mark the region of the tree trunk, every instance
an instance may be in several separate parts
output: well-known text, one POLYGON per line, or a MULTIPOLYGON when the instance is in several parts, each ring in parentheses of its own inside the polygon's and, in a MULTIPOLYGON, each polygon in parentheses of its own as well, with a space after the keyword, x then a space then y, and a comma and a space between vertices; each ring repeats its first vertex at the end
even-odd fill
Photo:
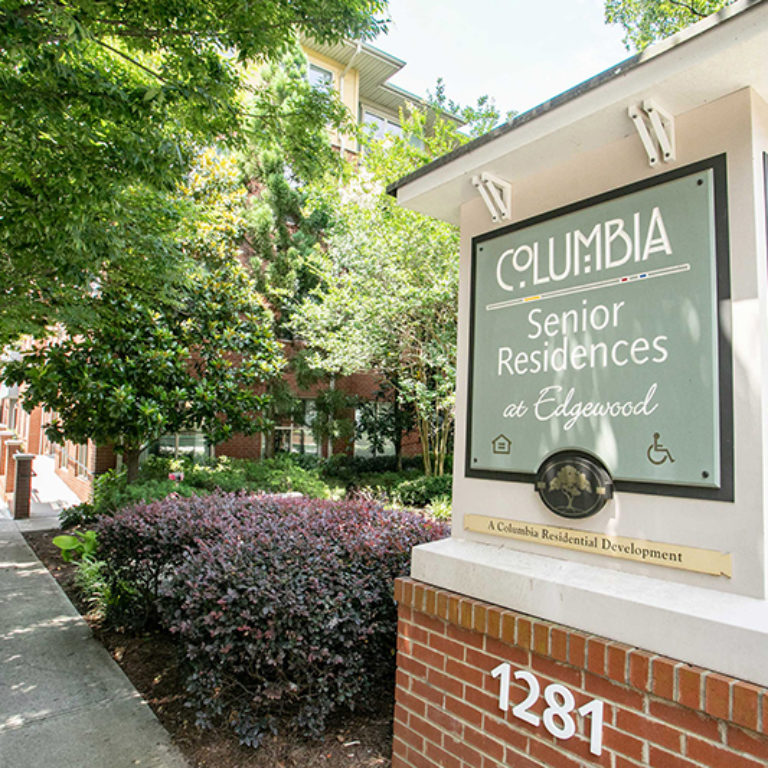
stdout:
POLYGON ((425 476, 432 476, 433 472, 431 457, 431 445, 429 437, 429 422, 421 414, 417 414, 418 432, 419 430, 425 476))
POLYGON ((141 449, 139 448, 127 448, 123 453, 123 461, 126 467, 127 475, 127 481, 130 483, 137 481, 139 470, 139 460, 141 449))
POLYGON ((402 460, 402 443, 403 431, 401 425, 401 418, 399 402, 396 391, 393 403, 394 440, 393 438, 396 461, 396 471, 401 472, 403 467, 402 460))
POLYGON ((444 414, 442 421, 437 442, 437 450, 438 454, 437 463, 437 475, 442 476, 445 472, 445 462, 447 453, 449 438, 452 426, 452 418, 444 414))
POLYGON ((271 430, 265 433, 264 452, 263 458, 269 459, 274 458, 275 454, 275 440, 276 434, 274 430, 271 430))

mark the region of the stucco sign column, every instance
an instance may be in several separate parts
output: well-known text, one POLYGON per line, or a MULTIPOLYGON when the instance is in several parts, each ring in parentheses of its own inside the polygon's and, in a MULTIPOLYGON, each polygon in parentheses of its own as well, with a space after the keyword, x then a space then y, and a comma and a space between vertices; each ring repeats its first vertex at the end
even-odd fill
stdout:
POLYGON ((400 624, 393 767, 446 765, 453 754, 467 764, 696 766, 768 765, 768 207, 768 3, 738 0, 699 24, 642 52, 406 176, 389 188, 402 206, 459 225, 461 236, 452 537, 413 548, 410 578, 397 584, 400 624), (508 187, 503 224, 472 182, 500 178, 508 187))

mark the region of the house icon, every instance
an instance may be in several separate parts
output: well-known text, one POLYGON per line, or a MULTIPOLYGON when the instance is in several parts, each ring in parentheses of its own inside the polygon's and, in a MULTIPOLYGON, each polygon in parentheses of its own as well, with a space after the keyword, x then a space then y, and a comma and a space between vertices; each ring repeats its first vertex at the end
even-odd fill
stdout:
POLYGON ((492 440, 492 449, 494 454, 504 454, 506 455, 510 454, 511 448, 511 441, 504 434, 500 434, 492 440))

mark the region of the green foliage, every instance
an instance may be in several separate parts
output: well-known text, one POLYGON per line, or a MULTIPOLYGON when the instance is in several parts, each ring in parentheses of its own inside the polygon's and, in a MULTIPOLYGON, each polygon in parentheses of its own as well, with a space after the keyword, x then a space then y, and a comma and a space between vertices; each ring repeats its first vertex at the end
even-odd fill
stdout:
POLYGON ((385 472, 375 473, 364 473, 357 476, 347 484, 347 494, 353 498, 360 498, 374 501, 391 506, 397 497, 397 490, 400 485, 421 475, 416 469, 385 472))
MULTIPOLYGON (((246 121, 245 138, 247 149, 242 156, 242 162, 247 178, 265 183, 267 174, 277 172, 289 184, 270 186, 270 194, 285 198, 277 202, 277 207, 283 204, 288 211, 302 197, 291 195, 291 187, 340 170, 341 159, 330 143, 329 130, 350 130, 351 116, 332 90, 319 89, 312 86, 307 77, 308 62, 299 45, 294 45, 283 54, 280 59, 267 64, 258 71, 258 85, 248 103, 250 118, 246 121)), ((294 207, 292 212, 297 214, 301 211, 294 207)))
MULTIPOLYGON (((447 97, 445 82, 442 78, 438 78, 434 93, 428 93, 428 100, 431 106, 436 110, 460 117, 464 124, 462 131, 471 137, 478 137, 492 130, 500 121, 501 116, 495 104, 494 99, 486 94, 478 98, 476 104, 463 106, 447 97)), ((508 111, 505 117, 508 122, 517 115, 517 111, 508 111)))
POLYGON ((62 527, 67 528, 90 523, 100 516, 113 514, 120 509, 141 502, 149 502, 166 498, 170 493, 182 497, 187 497, 204 492, 203 488, 186 482, 180 483, 167 479, 167 474, 163 477, 146 477, 142 471, 137 481, 128 483, 125 469, 119 471, 111 470, 94 478, 93 499, 91 503, 85 503, 62 511, 59 517, 62 527))
MULTIPOLYGON (((382 27, 373 16, 385 9, 382 0, 261 0, 255 3, 138 0, 129 4, 72 0, 55 3, 36 0, 5 0, 0 11, 0 190, 0 291, 4 304, 0 325, 0 345, 25 332, 41 331, 53 321, 85 313, 92 282, 106 269, 123 272, 161 302, 166 283, 183 282, 182 252, 172 230, 180 212, 163 197, 185 176, 193 147, 226 137, 237 142, 246 113, 241 94, 249 88, 255 95, 264 134, 278 130, 281 122, 261 96, 259 85, 249 84, 245 63, 279 58, 300 31, 322 41, 371 36, 382 27), (145 246, 151 241, 151 259, 145 246)), ((295 142, 303 129, 299 122, 291 125, 295 142)))
POLYGON ((78 564, 74 576, 74 583, 88 605, 91 617, 97 621, 104 621, 114 601, 113 592, 108 583, 106 576, 105 562, 94 558, 84 558, 78 564))
POLYGON ((323 462, 320 469, 327 480, 342 483, 350 497, 375 501, 389 505, 427 508, 430 514, 441 519, 449 519, 452 487, 452 475, 434 476, 424 475, 420 457, 405 460, 406 469, 395 470, 394 456, 369 458, 335 456, 323 462))
POLYGON ((95 555, 98 545, 96 532, 92 530, 81 532, 76 530, 73 535, 61 535, 53 538, 52 543, 56 546, 61 549, 63 562, 71 562, 79 557, 83 559, 90 559, 95 555))
POLYGON ((341 102, 324 90, 313 88, 306 77, 307 60, 299 48, 289 52, 278 62, 262 69, 259 74, 262 86, 250 108, 257 113, 268 112, 274 116, 274 124, 266 126, 260 118, 248 123, 247 148, 241 158, 242 171, 254 190, 245 212, 246 241, 250 249, 258 286, 274 312, 280 337, 285 337, 287 321, 294 306, 317 282, 308 265, 308 256, 319 241, 328 222, 328 212, 323 200, 309 201, 306 186, 330 175, 337 178, 341 170, 341 158, 331 145, 328 128, 349 129, 349 115, 341 102))
POLYGON ((324 499, 338 498, 345 492, 353 497, 415 507, 425 507, 446 495, 449 517, 451 486, 450 476, 434 479, 423 476, 422 457, 403 459, 404 469, 397 472, 395 456, 357 457, 338 455, 323 459, 313 456, 282 454, 274 458, 255 461, 221 457, 210 463, 196 464, 185 458, 150 457, 142 463, 137 481, 128 484, 125 470, 111 470, 95 478, 92 502, 64 509, 60 515, 61 527, 66 528, 92 523, 100 515, 112 516, 117 511, 136 504, 162 500, 169 496, 187 498, 196 495, 205 495, 214 491, 256 493, 297 493, 311 498, 324 499), (183 473, 183 482, 168 480, 169 473, 183 473))
POLYGON ((157 306, 143 295, 142 288, 114 273, 105 274, 89 300, 90 312, 82 322, 72 321, 61 336, 24 350, 20 358, 5 365, 5 380, 25 384, 25 409, 41 404, 58 414, 46 431, 56 443, 68 439, 78 443, 91 439, 100 445, 111 444, 123 451, 131 480, 135 477, 140 449, 164 434, 199 427, 214 444, 236 433, 250 433, 262 427, 266 398, 256 387, 279 372, 283 354, 271 331, 271 316, 255 290, 254 281, 235 258, 243 226, 232 211, 242 196, 234 160, 210 150, 200 153, 186 186, 178 192, 201 216, 190 221, 183 241, 185 250, 195 259, 173 303, 157 306))
POLYGON ((450 521, 452 517, 452 511, 451 496, 439 496, 432 499, 426 508, 426 512, 432 517, 439 520, 450 521))
POLYGON ((331 487, 321 477, 318 467, 303 467, 290 456, 282 455, 271 459, 257 461, 222 457, 209 464, 195 464, 188 460, 150 457, 141 465, 137 480, 129 484, 125 469, 109 471, 95 477, 92 502, 64 510, 59 517, 63 528, 68 528, 90 522, 102 515, 113 515, 116 511, 137 503, 161 500, 172 494, 178 497, 204 495, 218 489, 226 492, 269 493, 296 493, 315 498, 331 498, 331 487), (168 479, 169 474, 183 472, 184 479, 180 482, 168 479))
POLYGON ((414 468, 406 469, 407 470, 362 473, 357 477, 357 481, 360 487, 368 487, 384 489, 390 493, 402 483, 423 475, 418 469, 414 468))
POLYGON ((358 404, 356 411, 356 422, 355 429, 357 437, 366 437, 374 455, 379 455, 384 452, 388 442, 397 440, 401 433, 394 417, 393 408, 382 408, 382 404, 378 400, 362 401, 358 404))
POLYGON ((443 475, 441 476, 424 476, 400 483, 396 489, 395 500, 402 505, 412 507, 426 507, 436 499, 450 497, 452 492, 452 475, 443 475))
POLYGON ((92 438, 97 444, 112 444, 130 456, 163 434, 199 426, 211 442, 220 442, 236 432, 252 432, 258 425, 265 398, 255 391, 255 386, 278 371, 281 352, 265 321, 265 312, 253 294, 249 279, 240 266, 228 265, 214 271, 200 273, 196 291, 189 291, 181 308, 160 312, 142 304, 133 294, 108 284, 94 301, 100 322, 96 327, 70 329, 70 336, 33 348, 5 367, 5 379, 26 385, 25 408, 42 405, 58 414, 46 431, 50 439, 59 442, 67 439, 80 443, 92 438))
POLYGON ((110 506, 106 511, 113 511, 140 502, 149 502, 166 498, 169 494, 174 494, 180 497, 187 497, 198 494, 200 489, 190 484, 176 482, 172 480, 145 480, 129 484, 120 492, 115 493, 110 506))
POLYGON ((126 470, 123 468, 119 470, 111 469, 94 477, 92 496, 92 505, 95 515, 109 513, 119 508, 122 496, 128 484, 126 470))
MULTIPOLYGON (((262 68, 259 74, 261 86, 250 108, 257 114, 269 113, 273 119, 267 127, 262 119, 254 119, 248 124, 246 149, 241 153, 241 168, 252 192, 244 211, 246 252, 250 258, 257 286, 273 313, 273 328, 277 338, 290 339, 289 320, 296 304, 318 283, 311 266, 312 249, 319 243, 328 224, 329 211, 324 199, 309 200, 308 185, 321 179, 338 177, 342 168, 340 154, 331 147, 329 128, 345 131, 350 127, 349 114, 334 93, 312 87, 306 77, 307 61, 300 49, 287 51, 280 61, 262 68)), ((296 422, 303 421, 302 404, 284 380, 275 379, 267 387, 271 400, 265 415, 272 424, 289 418, 296 422)), ((315 427, 326 438, 350 429, 335 414, 330 402, 315 427)), ((291 355, 287 364, 296 371, 301 367, 301 359, 291 355)), ((270 434, 267 438, 268 452, 275 443, 270 434)))
POLYGON ((717 11, 734 1, 732 0, 605 0, 605 19, 607 23, 622 25, 625 31, 624 43, 628 49, 642 50, 653 42, 673 34, 717 11))
POLYGON ((335 480, 347 483, 359 484, 359 480, 362 476, 379 473, 398 472, 398 464, 402 465, 403 470, 412 470, 423 472, 423 461, 421 456, 411 457, 403 457, 399 462, 397 457, 393 455, 387 455, 371 457, 363 456, 350 456, 342 454, 335 454, 316 463, 323 477, 330 480, 335 480))
POLYGON ((374 399, 368 400, 360 399, 356 405, 356 437, 366 437, 374 456, 383 455, 389 443, 393 445, 402 467, 402 461, 400 457, 402 436, 415 426, 415 409, 408 404, 404 405, 397 400, 397 393, 384 386, 376 394, 374 399))
POLYGON ((287 455, 282 455, 277 457, 260 461, 247 461, 241 460, 244 467, 247 481, 247 488, 272 493, 281 493, 292 492, 315 498, 330 498, 330 491, 329 486, 320 479, 318 471, 306 469, 298 465, 287 455))
POLYGON ((93 504, 86 502, 85 502, 62 509, 59 515, 59 523, 62 529, 68 529, 89 523, 96 518, 98 514, 93 504))
POLYGON ((437 120, 428 133, 426 113, 416 112, 403 122, 404 135, 367 143, 358 174, 339 192, 326 188, 318 193, 333 201, 335 225, 322 248, 314 249, 315 272, 320 283, 295 311, 291 327, 308 344, 310 364, 329 375, 376 370, 395 394, 402 408, 413 408, 422 444, 425 471, 441 475, 453 425, 458 279, 458 231, 454 227, 401 208, 384 192, 387 184, 466 140, 449 120, 437 120))
POLYGON ((357 398, 337 389, 328 389, 318 392, 314 400, 315 410, 310 426, 313 436, 318 443, 325 441, 333 442, 340 440, 350 443, 353 439, 355 434, 355 424, 349 413, 353 413, 357 398))
POLYGON ((330 494, 329 486, 321 480, 319 470, 315 468, 304 467, 295 461, 293 456, 281 455, 270 459, 258 460, 236 459, 221 457, 211 464, 195 464, 185 459, 168 459, 153 457, 143 464, 140 473, 140 480, 159 482, 171 472, 183 472, 184 477, 183 484, 199 491, 211 491, 218 489, 227 492, 243 491, 250 492, 281 493, 294 492, 317 498, 327 498, 330 494))

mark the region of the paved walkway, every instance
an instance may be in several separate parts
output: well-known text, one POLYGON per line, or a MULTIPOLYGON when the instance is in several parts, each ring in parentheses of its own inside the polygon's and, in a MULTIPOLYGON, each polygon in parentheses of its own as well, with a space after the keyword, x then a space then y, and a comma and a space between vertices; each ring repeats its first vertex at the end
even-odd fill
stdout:
MULTIPOLYGON (((35 530, 45 530, 58 527, 58 515, 62 509, 78 504, 80 500, 74 492, 56 475, 53 457, 43 456, 38 456, 34 459, 30 513, 30 518, 26 520, 21 520, 17 523, 20 530, 24 531, 35 530)), ((10 511, 0 503, 0 517, 10 517, 10 511)))
MULTIPOLYGON (((92 637, 89 629, 53 578, 24 541, 17 523, 11 520, 6 509, 0 509, 0 766, 13 768, 185 768, 187 764, 149 708, 104 648, 92 637)), ((20 523, 26 527, 55 527, 58 510, 72 500, 44 496, 38 496, 31 520, 20 523)), ((44 488, 56 487, 52 481, 44 488)))

